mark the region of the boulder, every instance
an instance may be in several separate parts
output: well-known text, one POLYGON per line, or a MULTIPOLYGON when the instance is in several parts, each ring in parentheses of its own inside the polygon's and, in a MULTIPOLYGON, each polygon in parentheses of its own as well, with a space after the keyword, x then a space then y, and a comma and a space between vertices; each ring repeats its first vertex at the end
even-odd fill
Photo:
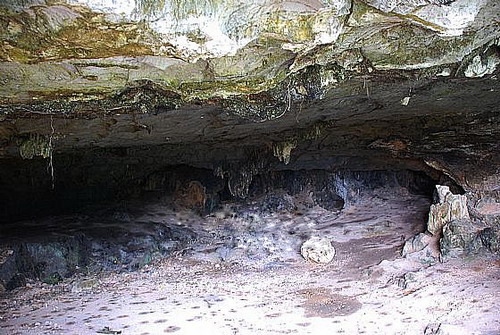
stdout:
POLYGON ((335 258, 336 251, 331 242, 328 238, 316 237, 312 237, 302 244, 301 249, 301 254, 305 259, 314 263, 318 263, 325 264, 330 262, 335 258))

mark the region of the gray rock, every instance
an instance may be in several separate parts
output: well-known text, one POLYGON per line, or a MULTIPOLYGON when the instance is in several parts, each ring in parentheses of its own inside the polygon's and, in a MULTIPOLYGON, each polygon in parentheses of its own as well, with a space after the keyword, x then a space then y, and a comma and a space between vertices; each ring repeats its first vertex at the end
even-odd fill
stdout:
POLYGON ((439 334, 440 326, 441 328, 441 323, 431 323, 427 325, 424 331, 424 335, 428 335, 439 334))
POLYGON ((458 220, 454 220, 446 224, 443 228, 443 236, 440 244, 442 253, 445 254, 449 253, 451 250, 456 249, 463 251, 473 248, 474 241, 478 240, 477 239, 477 233, 475 230, 474 224, 469 220, 465 219, 458 220))
MULTIPOLYGON (((110 219, 106 226, 92 218, 85 219, 84 224, 79 224, 72 216, 61 220, 58 226, 42 229, 37 226, 36 237, 31 237, 36 227, 26 226, 32 230, 31 234, 24 235, 15 230, 17 243, 11 246, 0 244, 0 283, 8 290, 24 285, 27 279, 37 279, 49 284, 55 284, 77 273, 93 273, 109 270, 136 270, 156 260, 183 249, 196 238, 194 232, 187 228, 175 225, 162 225, 151 222, 133 222, 117 223, 115 215, 111 212, 110 219), (72 236, 63 230, 71 232, 72 236)), ((47 219, 47 227, 52 223, 54 219, 47 219)), ((100 220, 106 221, 101 215, 100 220)))
POLYGON ((9 284, 15 276, 17 272, 16 259, 16 251, 11 248, 3 247, 0 252, 0 284, 3 284, 3 287, 7 287, 11 285, 9 284))
POLYGON ((478 238, 480 239, 481 243, 485 248, 491 252, 498 253, 500 253, 500 228, 498 227, 490 227, 482 230, 478 233, 478 238))
POLYGON ((441 258, 439 247, 439 235, 434 236, 428 233, 421 233, 408 240, 405 244, 402 251, 402 256, 419 262, 423 264, 430 265, 438 262, 441 258))
POLYGON ((440 245, 442 253, 447 256, 455 256, 464 253, 468 254, 486 251, 496 253, 500 252, 500 230, 497 226, 491 227, 484 227, 481 222, 479 222, 468 220, 454 220, 443 227, 443 236, 440 245))
POLYGON ((297 208, 294 201, 293 197, 288 194, 284 192, 279 192, 267 195, 264 200, 262 204, 262 209, 266 211, 272 212, 291 211, 295 210, 297 208))
POLYGON ((424 265, 432 265, 440 261, 441 259, 441 255, 439 250, 439 246, 435 246, 431 243, 425 247, 421 250, 407 255, 406 258, 409 259, 416 261, 424 265))
POLYGON ((413 286, 416 281, 415 277, 415 273, 409 272, 402 275, 391 278, 390 282, 395 285, 401 288, 402 289, 410 289, 412 285, 413 286))
POLYGON ((429 234, 423 233, 421 233, 411 238, 405 242, 402 252, 402 256, 404 257, 408 255, 409 254, 423 250, 426 246, 428 246, 431 241, 433 237, 429 234))
POLYGON ((79 267, 85 265, 87 256, 85 248, 81 245, 81 240, 76 237, 63 237, 53 240, 53 237, 47 237, 47 240, 41 239, 37 241, 22 243, 17 256, 16 262, 20 264, 16 270, 28 277, 37 278, 47 283, 53 284, 59 282, 62 278, 67 277, 75 273, 79 267))
POLYGON ((98 286, 99 285, 99 281, 95 278, 91 278, 91 279, 80 280, 73 284, 71 288, 71 292, 76 293, 78 293, 87 290, 91 290, 98 286))

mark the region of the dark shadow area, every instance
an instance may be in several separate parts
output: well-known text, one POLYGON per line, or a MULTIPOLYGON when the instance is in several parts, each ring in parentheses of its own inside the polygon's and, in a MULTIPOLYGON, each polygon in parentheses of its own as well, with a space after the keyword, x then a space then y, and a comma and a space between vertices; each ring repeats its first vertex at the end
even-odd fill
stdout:
MULTIPOLYGON (((60 155, 54 157, 54 178, 52 178, 47 159, 36 158, 27 160, 19 159, 4 160, 0 168, 0 222, 6 223, 55 215, 77 213, 84 213, 92 208, 100 208, 113 207, 131 200, 154 201, 166 196, 172 197, 175 206, 196 210, 201 215, 208 214, 219 208, 222 201, 244 200, 233 195, 228 188, 228 180, 218 176, 211 170, 184 165, 166 166, 153 160, 128 155, 126 149, 92 151, 84 154, 60 155)), ((394 171, 362 171, 358 172, 318 170, 274 170, 270 168, 253 176, 248 187, 248 198, 271 196, 279 190, 293 196, 305 192, 310 192, 315 204, 330 209, 341 209, 353 201, 365 190, 381 187, 403 187, 413 194, 423 194, 431 196, 436 182, 423 172, 406 170, 394 171)), ((278 199, 268 199, 268 210, 275 210, 280 208, 278 199)))

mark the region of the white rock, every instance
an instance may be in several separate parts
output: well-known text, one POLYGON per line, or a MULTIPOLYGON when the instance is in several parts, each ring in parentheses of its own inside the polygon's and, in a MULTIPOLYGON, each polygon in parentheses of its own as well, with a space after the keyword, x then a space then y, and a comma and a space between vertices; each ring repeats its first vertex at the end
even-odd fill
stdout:
POLYGON ((447 68, 444 68, 440 73, 436 74, 436 76, 445 77, 447 77, 451 75, 451 69, 447 68))
POLYGON ((482 59, 479 55, 474 57, 472 61, 467 68, 464 73, 466 77, 471 78, 482 77, 486 75, 492 74, 500 63, 500 58, 495 55, 482 59))
POLYGON ((439 196, 439 203, 431 205, 427 226, 427 230, 434 235, 436 234, 440 234, 444 225, 454 220, 465 219, 469 219, 469 215, 467 207, 467 199, 465 195, 454 195, 447 186, 436 185, 437 192, 439 196))
POLYGON ((301 245, 301 254, 306 260, 311 261, 315 263, 328 263, 332 261, 335 256, 336 251, 332 244, 330 240, 326 238, 316 237, 312 237, 301 245))

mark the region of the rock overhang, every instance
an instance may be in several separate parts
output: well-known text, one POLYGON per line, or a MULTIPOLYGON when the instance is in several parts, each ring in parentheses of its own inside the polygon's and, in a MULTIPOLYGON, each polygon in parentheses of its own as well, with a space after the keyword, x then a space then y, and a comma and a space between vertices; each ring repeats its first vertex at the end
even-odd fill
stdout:
POLYGON ((465 188, 492 191, 498 189, 499 116, 497 69, 499 62, 499 10, 495 1, 268 1, 261 1, 250 4, 240 1, 141 1, 131 2, 82 0, 17 2, 5 1, 0 12, 2 28, 2 61, 0 65, 0 158, 13 161, 24 156, 71 155, 82 151, 97 152, 125 148, 124 162, 150 157, 159 165, 183 164, 212 169, 222 166, 242 166, 252 158, 271 162, 272 169, 306 169, 311 168, 368 170, 406 168, 447 175, 465 188))

